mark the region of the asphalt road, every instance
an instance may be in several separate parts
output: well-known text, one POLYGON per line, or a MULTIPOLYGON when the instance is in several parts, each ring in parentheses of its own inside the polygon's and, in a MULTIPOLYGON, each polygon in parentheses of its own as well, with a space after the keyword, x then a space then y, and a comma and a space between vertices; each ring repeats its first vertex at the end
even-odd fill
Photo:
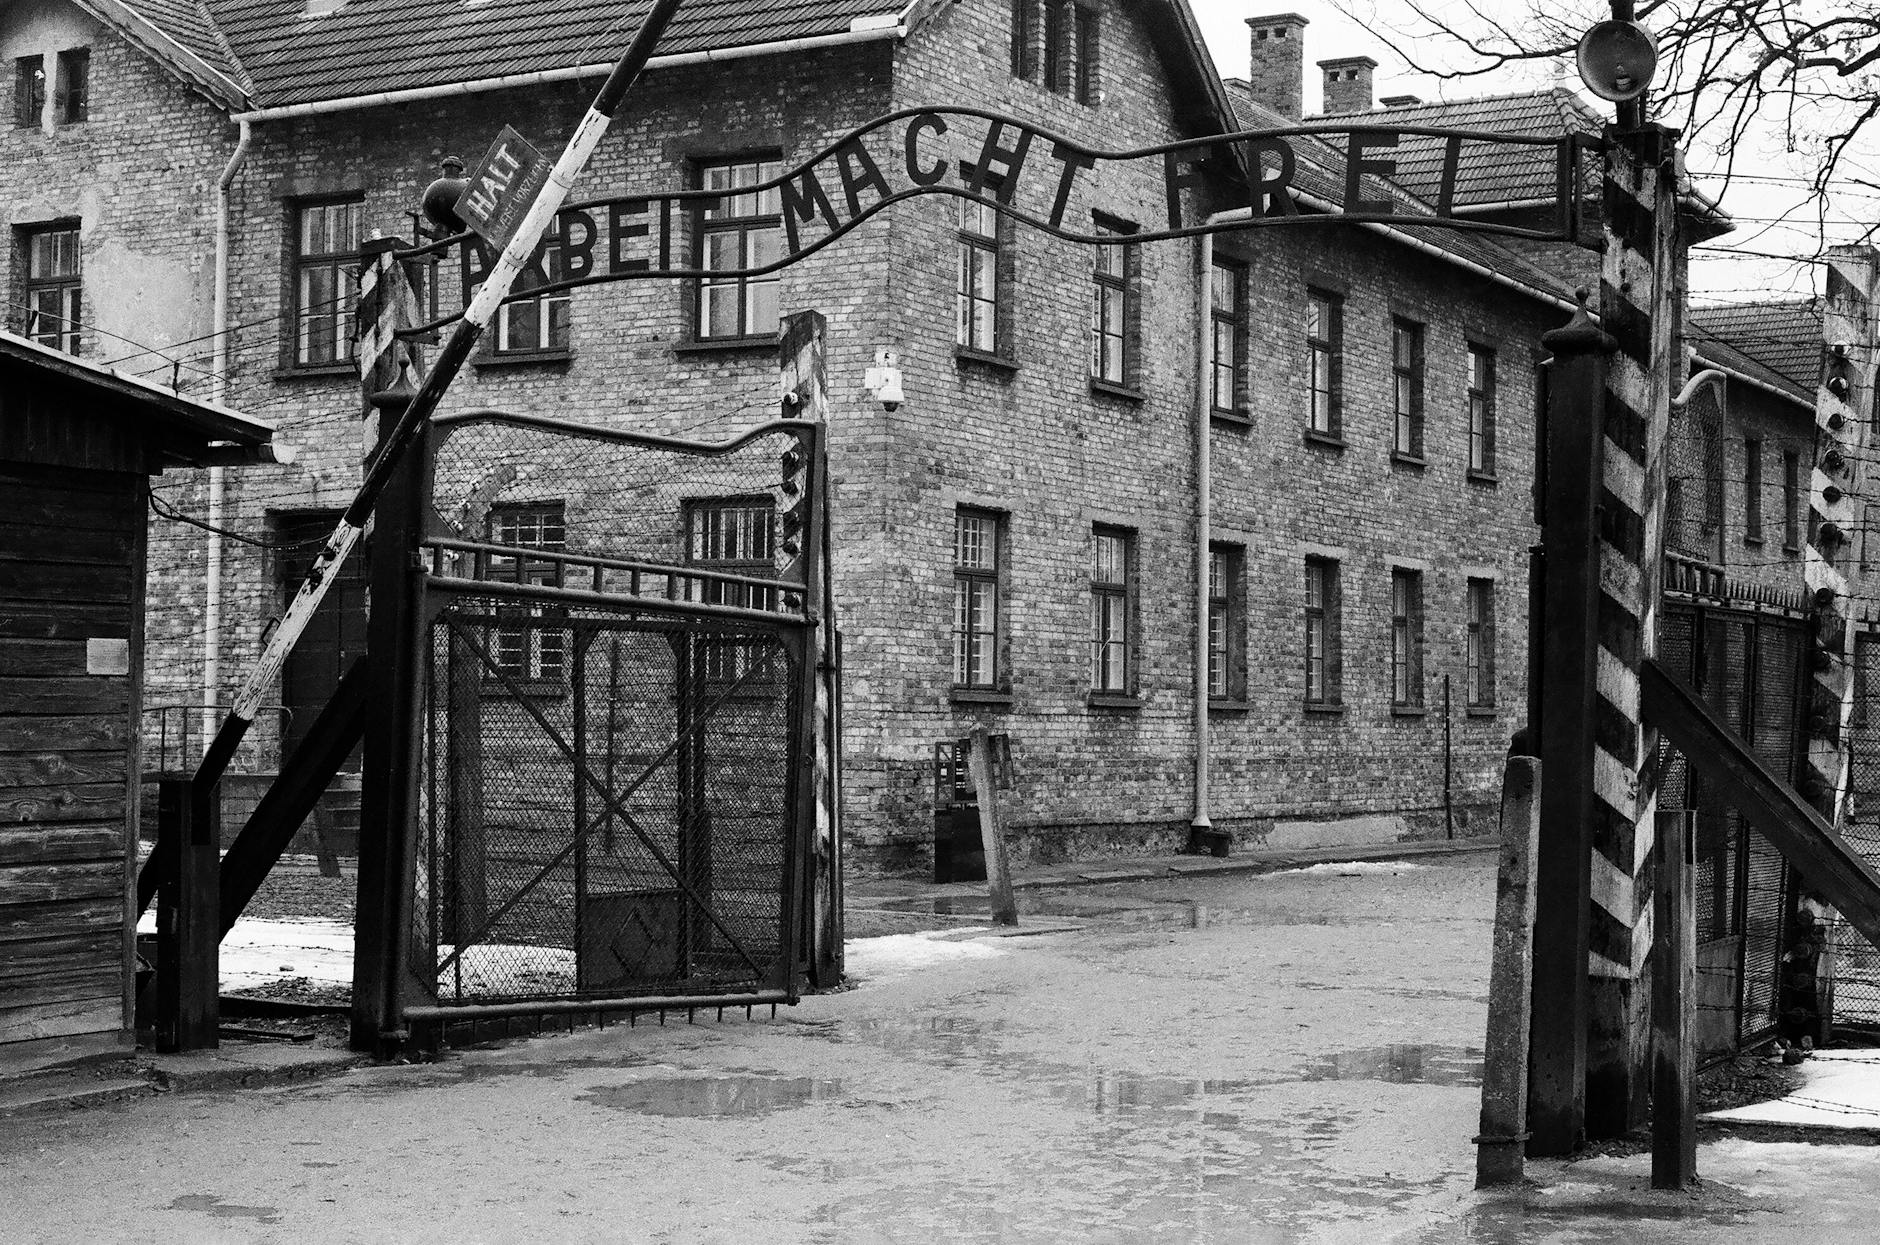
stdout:
POLYGON ((1651 1194, 1641 1158, 1536 1167, 1543 1187, 1484 1199, 1471 1190, 1493 883, 1490 854, 1407 865, 1367 865, 1058 892, 1035 899, 1017 937, 993 937, 954 916, 937 935, 897 935, 852 943, 854 987, 751 1022, 618 1026, 456 1053, 435 1064, 365 1068, 325 1082, 258 1090, 169 1095, 76 1114, 0 1119, 0 1238, 6 1241, 475 1242, 485 1241, 810 1242, 1716 1241, 1865 1240, 1880 1198, 1868 1191, 1873 1149, 1724 1142, 1704 1146, 1705 1189, 1695 1194, 1651 1194))

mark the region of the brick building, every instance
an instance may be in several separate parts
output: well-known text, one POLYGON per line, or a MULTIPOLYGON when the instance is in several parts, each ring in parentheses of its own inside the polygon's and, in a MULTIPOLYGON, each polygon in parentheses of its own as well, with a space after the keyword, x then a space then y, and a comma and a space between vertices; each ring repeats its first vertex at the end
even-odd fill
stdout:
MULTIPOLYGON (((1446 801, 1461 833, 1492 812, 1500 756, 1522 719, 1537 340, 1573 303, 1546 258, 1480 235, 1420 226, 1301 225, 1221 235, 1206 275, 1191 240, 1090 248, 1024 229, 956 196, 907 200, 770 279, 624 281, 511 304, 445 408, 493 407, 714 437, 767 417, 775 404, 775 315, 813 307, 829 317, 838 598, 845 638, 846 817, 852 856, 866 867, 925 868, 935 831, 934 747, 982 721, 1012 738, 1009 822, 1032 857, 1180 847, 1196 814, 1196 663, 1208 638, 1211 821, 1245 842, 1330 842, 1444 832, 1446 801), (1213 473, 1206 615, 1198 597, 1196 408, 1206 399, 1213 473), (878 348, 898 352, 907 400, 886 411, 861 384, 878 348), (1203 277, 1212 310, 1196 324, 1203 277)), ((291 12, 229 0, 36 0, 0 9, 0 46, 15 75, 15 125, 0 132, 13 242, 3 261, 15 324, 270 419, 302 457, 225 480, 205 471, 167 497, 176 510, 279 543, 322 531, 356 485, 362 442, 346 325, 348 277, 368 236, 410 236, 417 199, 447 154, 475 157, 505 123, 553 151, 578 119, 621 32, 615 5, 462 6, 437 0, 307 0, 291 12)), ((781 5, 729 1, 686 6, 572 196, 752 185, 820 151, 855 126, 901 108, 977 105, 1112 151, 1297 119, 1303 94, 1302 19, 1253 20, 1254 86, 1220 82, 1185 3, 866 1, 781 5)), ((153 532, 148 704, 225 703, 302 557, 164 523, 153 532)), ((1124 237, 1165 211, 1163 179, 1122 162, 1079 184, 1064 220, 1124 237)), ((781 219, 774 193, 748 193, 681 231, 705 269, 773 252, 781 219)), ((307 717, 357 640, 358 589, 345 589, 281 686, 284 730, 307 717)), ((521 544, 579 541, 564 499, 538 485, 492 511, 492 533, 521 544)), ((1303 142, 1294 198, 1312 216, 1344 179, 1337 149, 1303 142)), ((1232 167, 1181 193, 1195 216, 1246 200, 1232 167)), ((952 133, 942 152, 969 171, 982 134, 952 133)), ((1339 63, 1344 102, 1370 94, 1365 65, 1339 63)), ((261 730, 247 765, 275 765, 275 735, 261 730)), ((447 266, 433 286, 446 313, 462 293, 447 266)))

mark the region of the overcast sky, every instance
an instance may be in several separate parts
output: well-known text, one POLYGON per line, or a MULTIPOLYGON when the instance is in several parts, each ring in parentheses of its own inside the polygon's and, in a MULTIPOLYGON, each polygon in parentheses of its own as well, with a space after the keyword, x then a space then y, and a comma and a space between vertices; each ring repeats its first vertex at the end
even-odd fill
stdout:
MULTIPOLYGON (((1560 65, 1553 73, 1534 67, 1501 76, 1448 82, 1416 75, 1380 41, 1325 0, 1281 0, 1270 5, 1247 0, 1190 0, 1219 71, 1227 77, 1246 77, 1249 59, 1249 17, 1293 12, 1305 17, 1305 109, 1311 113, 1321 108, 1317 60, 1366 54, 1379 62, 1375 77, 1375 95, 1414 94, 1427 99, 1454 98, 1540 88, 1556 80, 1581 90, 1572 66, 1560 65)), ((1759 253, 1733 256, 1710 249, 1692 253, 1691 288, 1697 298, 1737 300, 1816 292, 1820 266, 1765 257, 1814 255, 1818 247, 1812 209, 1803 203, 1792 178, 1800 169, 1778 167, 1783 152, 1755 162, 1769 179, 1734 183, 1724 197, 1725 206, 1739 222, 1739 229, 1711 245, 1759 253)), ((1830 206, 1830 241, 1851 238, 1858 217, 1880 214, 1880 196, 1852 183, 1830 206)), ((1355 0, 1351 7, 1391 18, 1392 0, 1355 0)), ((1701 172, 1715 163, 1701 152, 1690 155, 1691 167, 1701 172)), ((1612 116, 1612 105, 1587 97, 1603 115, 1612 116)))

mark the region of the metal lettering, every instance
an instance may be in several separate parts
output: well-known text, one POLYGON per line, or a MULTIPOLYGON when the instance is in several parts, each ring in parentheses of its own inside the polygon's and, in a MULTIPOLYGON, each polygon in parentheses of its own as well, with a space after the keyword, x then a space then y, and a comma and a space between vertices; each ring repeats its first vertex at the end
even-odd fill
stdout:
POLYGON ((1250 206, 1255 216, 1298 216, 1297 206, 1287 192, 1296 169, 1296 158, 1291 146, 1281 138, 1254 140, 1249 145, 1249 163, 1255 174, 1251 189, 1250 206), (1267 176, 1267 167, 1262 157, 1267 154, 1275 155, 1278 166, 1271 177, 1267 176))
POLYGON ((969 169, 961 169, 962 178, 974 195, 981 195, 987 185, 992 185, 1001 204, 1011 205, 1033 135, 1029 129, 1015 123, 1011 125, 1018 133, 1017 142, 1010 149, 999 145, 1007 122, 995 120, 990 124, 978 159, 969 169), (1001 167, 995 172, 993 167, 996 163, 1001 167))
POLYGON ((1384 177, 1395 176, 1397 166, 1395 159, 1368 159, 1365 154, 1367 148, 1396 149, 1399 135, 1394 132, 1371 130, 1353 130, 1349 137, 1348 144, 1344 209, 1345 213, 1391 214, 1394 206, 1389 199, 1366 199, 1362 197, 1362 176, 1368 172, 1384 177))
POLYGON ((594 263, 594 250, 597 237, 597 225, 592 215, 581 209, 571 209, 563 212, 556 218, 561 242, 561 279, 580 280, 591 274, 594 263))
POLYGON ((924 170, 919 164, 918 150, 919 136, 923 131, 937 137, 945 135, 950 130, 945 120, 937 114, 928 112, 913 117, 908 124, 905 139, 906 167, 909 179, 917 186, 933 186, 945 178, 949 161, 940 160, 924 170))
POLYGON ((649 269, 649 261, 644 257, 629 259, 623 254, 629 239, 646 237, 649 233, 649 225, 645 218, 648 213, 647 201, 615 201, 608 205, 609 235, 609 271, 614 272, 644 271, 649 269))
POLYGON ((797 177, 783 182, 780 189, 783 222, 787 239, 787 250, 792 253, 800 249, 798 226, 811 220, 814 212, 819 212, 832 231, 839 229, 840 225, 833 206, 827 194, 816 177, 813 169, 806 169, 797 177))
POLYGON ((861 216, 860 191, 871 186, 882 199, 890 197, 893 192, 882 172, 859 139, 854 139, 837 150, 835 156, 850 218, 861 216))
POLYGON ((1190 188, 1199 188, 1205 184, 1205 166, 1202 161, 1185 159, 1185 152, 1167 152, 1164 161, 1164 168, 1169 229, 1180 229, 1184 225, 1181 207, 1181 191, 1190 188))
POLYGON ((1054 144, 1050 154, 1063 165, 1049 221, 1053 228, 1061 225, 1068 203, 1074 180, 1078 172, 1094 167, 1095 158, 1089 154, 1069 148, 1062 144, 1054 144))

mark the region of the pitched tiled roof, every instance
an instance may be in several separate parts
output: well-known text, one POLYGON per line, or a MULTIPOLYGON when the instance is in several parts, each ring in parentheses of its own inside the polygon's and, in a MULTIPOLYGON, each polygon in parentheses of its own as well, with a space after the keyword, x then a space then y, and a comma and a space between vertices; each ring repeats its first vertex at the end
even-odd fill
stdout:
MULTIPOLYGON (((1532 290, 1537 296, 1563 300, 1572 298, 1572 289, 1561 279, 1487 235, 1442 227, 1393 222, 1390 227, 1462 261, 1480 266, 1532 290)), ((1345 163, 1342 151, 1330 142, 1298 135, 1291 142, 1297 160, 1292 184, 1307 196, 1335 204, 1344 200, 1345 163)), ((1229 81, 1229 94, 1244 129, 1280 128, 1298 124, 1254 101, 1245 82, 1229 81)), ((1386 194, 1409 213, 1434 215, 1429 203, 1393 183, 1366 177, 1367 195, 1386 194)))
MULTIPOLYGON (((1558 86, 1544 91, 1417 104, 1358 113, 1326 114, 1324 120, 1373 122, 1381 126, 1425 126, 1486 131, 1513 136, 1554 138, 1569 132, 1598 135, 1604 120, 1572 90, 1558 86)), ((1556 175, 1554 147, 1479 144, 1463 146, 1454 200, 1460 208, 1477 207, 1550 198, 1556 175)), ((1405 135, 1395 153, 1398 183, 1430 201, 1436 197, 1444 147, 1443 139, 1405 135)))
MULTIPOLYGON (((627 45, 651 6, 650 0, 345 0, 325 13, 332 0, 309 7, 308 0, 204 0, 215 22, 239 56, 251 82, 255 106, 272 107, 592 64, 610 64, 627 45)), ((693 0, 680 8, 655 53, 663 56, 846 32, 855 18, 896 16, 906 0, 693 0)), ((173 7, 189 0, 156 0, 173 7)))
POLYGON ((1686 321, 1700 351, 1706 339, 1726 342, 1767 372, 1773 374, 1811 401, 1820 377, 1822 326, 1820 307, 1812 299, 1782 302, 1732 303, 1689 307, 1686 321))
POLYGON ((241 68, 205 7, 205 0, 121 0, 124 6, 143 17, 191 54, 237 83, 243 83, 241 68))

